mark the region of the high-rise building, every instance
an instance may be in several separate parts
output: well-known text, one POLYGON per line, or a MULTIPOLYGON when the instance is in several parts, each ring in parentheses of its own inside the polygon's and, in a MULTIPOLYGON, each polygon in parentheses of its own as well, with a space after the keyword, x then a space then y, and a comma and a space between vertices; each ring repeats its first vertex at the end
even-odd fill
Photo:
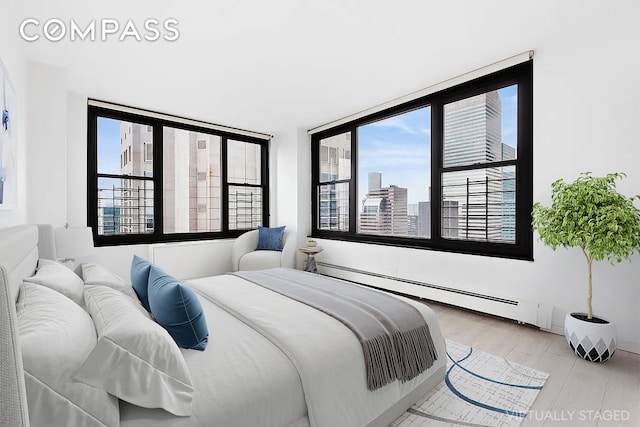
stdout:
POLYGON ((512 160, 516 159, 516 151, 515 147, 513 147, 507 144, 502 143, 501 145, 502 151, 502 160, 512 160))
MULTIPOLYGON (((511 242, 515 242, 515 228, 516 202, 515 198, 516 192, 515 184, 516 180, 514 168, 503 168, 502 175, 502 225, 502 240, 511 242)), ((516 159, 516 152, 515 148, 503 143, 502 146, 502 160, 511 160, 516 159)))
POLYGON ((361 233, 395 236, 408 236, 407 196, 407 189, 393 185, 386 187, 382 187, 382 173, 373 172, 368 174, 368 192, 362 202, 362 209, 360 214, 359 231, 361 233))
POLYGON ((349 178, 351 171, 351 151, 350 132, 322 140, 320 147, 320 182, 325 184, 320 186, 318 194, 319 209, 318 228, 326 230, 349 231, 349 183, 332 183, 332 181, 349 178))
MULTIPOLYGON (((217 231, 221 229, 221 187, 220 152, 221 140, 220 136, 167 127, 163 127, 163 227, 165 233, 179 233, 217 231)), ((234 153, 234 158, 240 157, 245 153, 234 153)), ((229 151, 233 152, 234 146, 229 145, 229 151)), ((236 170, 230 168, 229 173, 233 174, 236 170)), ((230 160, 229 165, 237 163, 230 160)))
MULTIPOLYGON (((112 190, 112 197, 119 199, 113 206, 119 206, 120 214, 119 232, 124 234, 131 233, 146 233, 153 232, 154 226, 153 203, 153 186, 151 181, 129 178, 122 178, 119 189, 112 190)), ((120 159, 121 165, 120 170, 122 175, 137 176, 152 176, 153 170, 153 130, 151 126, 144 125, 127 122, 120 122, 120 159)))
POLYGON ((474 164, 480 162, 490 162, 502 160, 501 125, 501 101, 497 91, 492 91, 447 104, 444 108, 444 166, 449 167, 474 164))
POLYGON ((372 172, 368 173, 368 192, 371 193, 378 191, 382 188, 382 173, 376 172, 372 172))
POLYGON ((419 204, 408 204, 407 207, 408 229, 408 235, 414 237, 419 237, 419 204))
MULTIPOLYGON (((163 134, 163 233, 181 233, 205 231, 216 231, 221 229, 221 205, 220 136, 164 127, 163 134)), ((120 178, 119 187, 100 190, 99 205, 103 234, 149 233, 154 231, 153 182, 135 177, 153 177, 153 127, 124 121, 120 125, 120 173, 132 177, 120 178)), ((229 179, 232 183, 237 169, 244 173, 256 170, 255 164, 260 164, 260 157, 250 153, 234 153, 233 140, 229 144, 229 179), (232 167, 240 162, 243 167, 232 167)))
MULTIPOLYGON (((451 167, 487 163, 515 157, 515 148, 502 144, 501 115, 501 102, 497 90, 444 105, 444 167, 451 167)), ((452 231, 455 227, 451 221, 446 228, 443 220, 442 235, 451 238, 459 238, 472 240, 495 241, 504 240, 503 227, 503 173, 500 168, 487 168, 444 173, 442 178, 443 194, 442 208, 449 209, 446 202, 456 202, 459 208, 457 234, 452 231)))
POLYGON ((418 222, 418 234, 420 237, 429 238, 431 237, 431 205, 430 201, 422 201, 418 203, 418 213, 419 217, 418 222))
MULTIPOLYGON (((458 238, 459 216, 459 206, 457 201, 452 201, 443 201, 441 208, 441 236, 447 238, 458 238)), ((418 222, 418 236, 426 238, 431 238, 431 201, 418 202, 419 215, 418 222)))

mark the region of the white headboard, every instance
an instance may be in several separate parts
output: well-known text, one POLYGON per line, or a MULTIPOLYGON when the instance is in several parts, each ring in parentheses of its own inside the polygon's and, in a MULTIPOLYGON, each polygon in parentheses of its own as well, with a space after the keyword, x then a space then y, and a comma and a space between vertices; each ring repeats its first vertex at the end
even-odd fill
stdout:
POLYGON ((35 271, 38 258, 38 228, 34 225, 21 225, 0 230, 0 357, 2 361, 0 365, 0 402, 3 409, 0 413, 0 425, 23 426, 29 426, 22 360, 17 334, 16 302, 18 295, 19 286, 23 278, 31 276, 35 271))
POLYGON ((8 277, 8 285, 14 300, 17 301, 19 286, 23 278, 32 276, 36 269, 38 257, 38 229, 36 225, 20 225, 0 230, 0 265, 4 266, 8 277))

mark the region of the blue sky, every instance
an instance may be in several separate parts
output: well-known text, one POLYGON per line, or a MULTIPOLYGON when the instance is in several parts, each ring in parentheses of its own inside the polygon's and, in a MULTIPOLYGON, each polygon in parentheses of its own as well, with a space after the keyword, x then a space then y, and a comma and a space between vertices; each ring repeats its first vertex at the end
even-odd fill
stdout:
POLYGON ((382 172, 382 186, 396 185, 408 188, 409 203, 415 203, 428 200, 427 194, 430 180, 430 107, 426 107, 364 126, 360 127, 358 131, 358 163, 359 167, 358 184, 358 195, 359 203, 364 197, 367 191, 369 172, 382 172))
MULTIPOLYGON (((98 139, 98 172, 108 174, 120 174, 120 127, 121 121, 102 117, 98 117, 97 127, 98 139)), ((120 187, 120 180, 111 178, 99 178, 98 183, 99 188, 105 189, 109 189, 113 187, 120 187)), ((114 196, 112 191, 103 192, 103 197, 109 198, 114 196)), ((113 205, 112 201, 107 199, 103 201, 104 205, 109 207, 113 205)))
POLYGON ((499 90, 498 91, 502 104, 502 142, 516 148, 517 130, 517 85, 513 85, 499 90))
POLYGON ((98 137, 98 173, 120 174, 120 121, 102 117, 98 117, 97 129, 98 137))
MULTIPOLYGON (((408 202, 411 204, 429 200, 428 191, 430 184, 430 116, 431 112, 429 106, 360 127, 358 134, 358 198, 359 204, 367 192, 368 172, 382 172, 382 186, 395 185, 408 188, 408 202)), ((498 91, 502 104, 502 142, 515 147, 517 134, 516 125, 517 86, 511 86, 498 91)))

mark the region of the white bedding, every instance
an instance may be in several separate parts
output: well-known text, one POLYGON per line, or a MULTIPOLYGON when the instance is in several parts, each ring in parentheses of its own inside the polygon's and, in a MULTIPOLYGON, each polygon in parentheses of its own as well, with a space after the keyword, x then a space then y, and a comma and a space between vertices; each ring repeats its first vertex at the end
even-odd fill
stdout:
POLYGON ((306 407, 299 377, 295 369, 284 355, 271 343, 255 331, 209 301, 199 293, 200 301, 204 309, 210 333, 209 343, 205 351, 181 349, 190 372, 195 390, 193 405, 193 415, 189 417, 176 417, 161 409, 145 409, 121 401, 121 427, 170 426, 180 427, 187 426, 288 426, 306 416, 306 407))
POLYGON ((435 315, 425 304, 405 299, 422 313, 429 325, 438 353, 438 359, 431 368, 413 380, 403 383, 397 381, 373 392, 368 390, 361 346, 351 331, 339 322, 315 309, 234 276, 216 276, 188 282, 198 293, 205 312, 211 336, 208 348, 203 352, 182 350, 194 382, 194 416, 186 418, 177 418, 161 410, 144 409, 121 403, 121 426, 200 426, 204 425, 237 426, 272 426, 308 425, 323 427, 385 425, 412 403, 420 397, 411 391, 424 393, 425 389, 440 382, 444 376, 445 356, 444 342, 435 315))

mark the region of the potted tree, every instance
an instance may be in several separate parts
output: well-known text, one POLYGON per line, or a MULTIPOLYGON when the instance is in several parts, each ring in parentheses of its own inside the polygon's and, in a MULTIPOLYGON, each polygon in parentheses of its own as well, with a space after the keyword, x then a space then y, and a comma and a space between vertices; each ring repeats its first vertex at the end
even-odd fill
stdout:
POLYGON ((532 220, 533 229, 539 233, 541 241, 554 250, 559 246, 567 248, 580 247, 586 259, 588 276, 587 289, 587 313, 568 313, 565 319, 565 335, 568 343, 578 356, 591 361, 604 362, 612 356, 616 348, 616 333, 615 324, 601 317, 593 316, 592 301, 592 262, 606 259, 613 264, 629 259, 632 254, 640 248, 640 211, 634 206, 634 202, 639 196, 627 197, 616 191, 616 181, 626 176, 622 173, 612 173, 600 178, 587 173, 583 173, 572 183, 566 183, 561 179, 552 183, 552 205, 546 208, 539 203, 533 205, 532 220))

